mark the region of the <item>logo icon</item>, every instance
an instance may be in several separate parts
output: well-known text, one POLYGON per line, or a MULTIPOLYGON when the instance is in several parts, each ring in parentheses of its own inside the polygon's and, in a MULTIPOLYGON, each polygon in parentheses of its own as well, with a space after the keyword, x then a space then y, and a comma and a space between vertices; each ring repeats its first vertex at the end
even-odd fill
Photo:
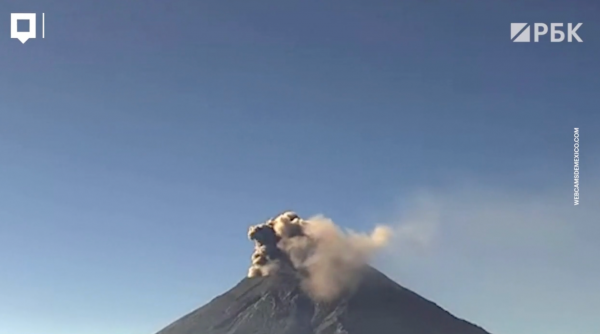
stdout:
POLYGON ((511 23, 511 40, 514 42, 530 42, 530 28, 529 24, 525 23, 511 23))
MULTIPOLYGON (((568 43, 573 42, 574 38, 578 42, 584 42, 577 33, 577 30, 582 26, 582 22, 575 25, 572 23, 566 23, 567 31, 560 30, 566 25, 562 23, 550 23, 550 42, 555 43, 564 42, 566 37, 568 43)), ((511 42, 531 42, 531 25, 528 23, 511 23, 511 42)), ((540 42, 540 36, 544 36, 549 32, 548 25, 544 23, 533 23, 533 32, 534 42, 540 42)))
MULTIPOLYGON (((11 38, 20 40, 24 44, 27 40, 36 38, 36 13, 11 13, 11 38), (27 21, 29 26, 27 31, 19 31, 19 21, 27 21)), ((46 14, 42 13, 42 38, 45 38, 45 15, 46 14)))

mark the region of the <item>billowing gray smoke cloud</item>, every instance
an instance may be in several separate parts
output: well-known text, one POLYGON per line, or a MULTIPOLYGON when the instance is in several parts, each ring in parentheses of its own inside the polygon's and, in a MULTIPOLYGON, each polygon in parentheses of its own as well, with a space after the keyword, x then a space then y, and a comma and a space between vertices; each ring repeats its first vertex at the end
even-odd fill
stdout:
POLYGON ((392 234, 392 230, 385 226, 377 226, 371 234, 361 234, 350 231, 344 232, 330 220, 322 216, 318 216, 304 220, 293 212, 287 211, 263 224, 250 227, 248 234, 249 238, 255 242, 255 249, 252 258, 252 264, 248 273, 248 277, 266 276, 276 272, 290 270, 300 275, 303 288, 315 298, 325 300, 335 298, 341 292, 347 289, 351 289, 358 280, 358 271, 367 263, 374 252, 386 245, 392 234))

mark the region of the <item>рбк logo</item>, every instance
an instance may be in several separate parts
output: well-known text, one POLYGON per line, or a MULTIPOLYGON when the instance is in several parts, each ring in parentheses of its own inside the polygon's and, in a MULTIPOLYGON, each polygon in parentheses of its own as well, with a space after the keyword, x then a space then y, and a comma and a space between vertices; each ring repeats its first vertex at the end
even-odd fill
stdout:
MULTIPOLYGON (((516 42, 530 42, 531 31, 529 23, 511 23, 511 41, 516 42)), ((559 28, 565 25, 562 23, 550 23, 550 42, 563 42, 565 39, 565 32, 559 28)), ((582 25, 582 23, 578 23, 574 28, 572 23, 568 23, 566 36, 568 42, 572 42, 574 38, 578 42, 584 42, 577 33, 577 31, 582 25)), ((534 23, 534 42, 539 42, 539 37, 548 34, 548 25, 541 23, 534 23)))

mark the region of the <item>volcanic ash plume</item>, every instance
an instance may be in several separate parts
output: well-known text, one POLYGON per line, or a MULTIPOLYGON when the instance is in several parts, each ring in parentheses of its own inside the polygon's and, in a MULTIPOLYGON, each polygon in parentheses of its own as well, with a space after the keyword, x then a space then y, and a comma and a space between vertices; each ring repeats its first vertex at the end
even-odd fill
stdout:
POLYGON ((248 273, 248 277, 267 276, 277 271, 292 270, 301 275, 303 288, 315 298, 326 300, 334 298, 347 289, 351 289, 358 280, 358 272, 369 260, 373 253, 387 244, 392 234, 391 229, 385 226, 377 226, 371 234, 361 234, 350 231, 345 232, 340 229, 330 220, 322 216, 318 216, 304 220, 293 212, 287 211, 263 224, 250 227, 248 234, 249 238, 255 242, 255 248, 252 257, 252 264, 248 273))

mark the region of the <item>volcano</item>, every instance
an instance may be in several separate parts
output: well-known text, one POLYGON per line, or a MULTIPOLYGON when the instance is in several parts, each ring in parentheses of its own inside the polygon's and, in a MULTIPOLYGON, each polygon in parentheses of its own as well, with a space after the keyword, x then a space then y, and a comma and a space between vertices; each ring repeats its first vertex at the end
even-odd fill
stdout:
POLYGON ((366 267, 362 273, 362 278, 356 288, 328 302, 315 301, 302 290, 299 280, 292 274, 281 273, 269 276, 245 278, 234 287, 205 305, 176 321, 156 334, 490 334, 483 329, 464 320, 457 318, 440 307, 398 284, 373 267, 366 267))
POLYGON ((377 226, 370 235, 343 230, 326 218, 317 216, 305 221, 294 212, 286 211, 264 223, 249 227, 248 237, 255 242, 254 252, 251 257, 252 263, 246 277, 230 290, 165 328, 157 334, 489 334, 485 330, 455 317, 435 304, 399 285, 368 264, 371 254, 387 244, 394 231, 388 226, 377 226))

